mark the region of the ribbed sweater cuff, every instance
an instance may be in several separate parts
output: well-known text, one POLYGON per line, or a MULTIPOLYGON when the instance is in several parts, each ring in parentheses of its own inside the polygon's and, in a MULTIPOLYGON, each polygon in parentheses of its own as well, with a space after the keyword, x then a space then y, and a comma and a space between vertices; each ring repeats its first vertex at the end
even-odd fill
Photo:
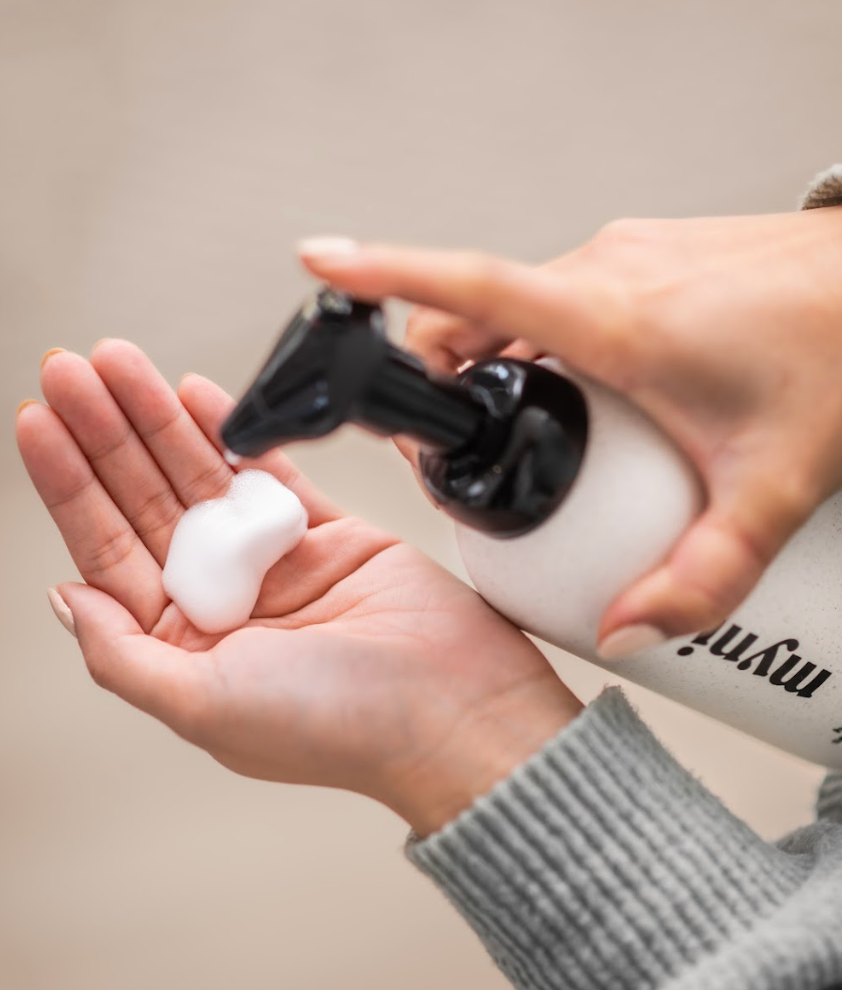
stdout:
POLYGON ((810 209, 833 206, 842 205, 842 164, 837 164, 816 176, 803 196, 800 204, 802 209, 810 209))
POLYGON ((494 959, 516 987, 580 990, 657 987, 772 911, 802 882, 804 864, 767 844, 727 810, 668 754, 641 722, 618 689, 609 689, 538 753, 438 833, 422 840, 410 835, 406 855, 439 886, 479 934, 494 959))

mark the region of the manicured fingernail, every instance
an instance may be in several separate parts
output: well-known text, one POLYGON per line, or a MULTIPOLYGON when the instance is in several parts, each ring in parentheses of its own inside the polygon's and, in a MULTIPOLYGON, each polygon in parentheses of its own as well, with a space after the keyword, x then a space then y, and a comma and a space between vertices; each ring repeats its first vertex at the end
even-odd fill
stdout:
POLYGON ((102 344, 111 339, 112 338, 101 338, 95 342, 91 349, 91 352, 97 348, 102 344))
POLYGON ((17 417, 23 409, 30 405, 34 404, 38 404, 37 400, 29 398, 21 402, 17 408, 15 415, 17 417))
POLYGON ((598 644, 597 653, 604 660, 620 660, 638 653, 644 650, 658 646, 665 642, 667 638, 662 631, 653 626, 645 624, 634 624, 616 630, 608 635, 598 644))
POLYGON ((47 595, 50 604, 56 616, 67 631, 76 637, 75 624, 70 608, 55 588, 48 588, 47 595))
POLYGON ((48 350, 43 356, 41 360, 41 368, 43 368, 47 361, 54 355, 59 353, 63 353, 65 350, 64 348, 56 347, 48 350))
POLYGON ((300 241, 297 246, 298 254, 303 258, 326 261, 343 260, 350 258, 359 251, 359 243, 347 237, 329 236, 307 238, 300 241))

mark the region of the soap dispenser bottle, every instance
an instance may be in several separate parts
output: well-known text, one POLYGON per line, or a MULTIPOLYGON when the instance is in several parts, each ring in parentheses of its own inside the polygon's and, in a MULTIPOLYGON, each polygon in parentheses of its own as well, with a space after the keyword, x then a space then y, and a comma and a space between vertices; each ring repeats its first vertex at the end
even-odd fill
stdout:
POLYGON ((613 664, 596 654, 596 636, 601 613, 626 586, 662 561, 704 506, 699 480, 684 456, 648 417, 616 393, 553 364, 498 358, 477 362, 452 379, 429 373, 418 359, 387 341, 382 309, 326 288, 295 315, 255 380, 222 428, 222 439, 233 453, 253 457, 280 443, 323 436, 347 421, 384 436, 404 434, 421 444, 420 472, 432 496, 455 519, 459 549, 475 588, 494 607, 521 628, 572 653, 815 763, 842 767, 842 492, 827 500, 788 542, 746 601, 718 628, 679 638, 613 664))

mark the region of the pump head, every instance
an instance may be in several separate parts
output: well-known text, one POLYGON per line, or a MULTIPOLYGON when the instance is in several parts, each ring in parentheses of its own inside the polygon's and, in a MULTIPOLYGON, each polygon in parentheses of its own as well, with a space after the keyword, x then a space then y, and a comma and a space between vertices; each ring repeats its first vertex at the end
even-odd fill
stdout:
POLYGON ((418 359, 390 344, 386 337, 382 309, 326 288, 294 316, 252 385, 222 428, 223 441, 233 453, 253 457, 278 444, 326 435, 345 422, 353 422, 382 435, 406 434, 433 448, 454 448, 466 443, 477 430, 484 415, 484 407, 453 382, 431 379, 418 359))
POLYGON ((479 362, 454 379, 431 375, 418 359, 388 342, 382 308, 324 288, 292 318, 257 377, 222 427, 222 440, 233 453, 252 458, 279 444, 324 436, 348 421, 380 435, 404 434, 418 441, 422 449, 420 468, 428 489, 450 514, 466 524, 498 536, 517 536, 539 525, 562 501, 574 479, 583 455, 587 430, 587 410, 580 390, 568 380, 538 365, 503 358, 479 362))

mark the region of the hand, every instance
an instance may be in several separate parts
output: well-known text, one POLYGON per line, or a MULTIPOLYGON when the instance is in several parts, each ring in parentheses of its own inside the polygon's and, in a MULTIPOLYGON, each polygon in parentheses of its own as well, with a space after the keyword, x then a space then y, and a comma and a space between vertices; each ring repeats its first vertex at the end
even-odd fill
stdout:
POLYGON ((495 258, 318 239, 300 246, 306 267, 337 287, 370 299, 394 296, 428 307, 409 322, 408 345, 439 370, 453 371, 464 362, 495 354, 520 338, 537 351, 558 355, 572 368, 625 394, 659 424, 695 465, 706 490, 707 507, 662 564, 626 589, 608 608, 600 623, 600 644, 623 627, 648 624, 671 637, 717 625, 744 599, 776 552, 819 503, 842 483, 842 207, 776 216, 621 222, 609 225, 585 246, 538 269, 495 258))
POLYGON ((69 583, 57 589, 69 607, 87 665, 96 682, 153 715, 235 771, 258 778, 348 788, 373 797, 392 807, 422 833, 434 830, 471 803, 572 719, 581 708, 531 642, 490 608, 472 590, 411 547, 337 510, 277 451, 248 464, 271 472, 299 496, 309 511, 310 529, 298 547, 269 570, 250 622, 228 635, 207 635, 192 626, 162 591, 161 574, 173 528, 188 505, 223 494, 233 474, 216 445, 219 425, 233 403, 218 387, 197 375, 186 376, 175 395, 139 349, 123 341, 105 341, 95 349, 90 362, 70 352, 50 353, 42 367, 42 388, 48 404, 25 403, 17 418, 18 442, 25 464, 88 586, 69 583))

